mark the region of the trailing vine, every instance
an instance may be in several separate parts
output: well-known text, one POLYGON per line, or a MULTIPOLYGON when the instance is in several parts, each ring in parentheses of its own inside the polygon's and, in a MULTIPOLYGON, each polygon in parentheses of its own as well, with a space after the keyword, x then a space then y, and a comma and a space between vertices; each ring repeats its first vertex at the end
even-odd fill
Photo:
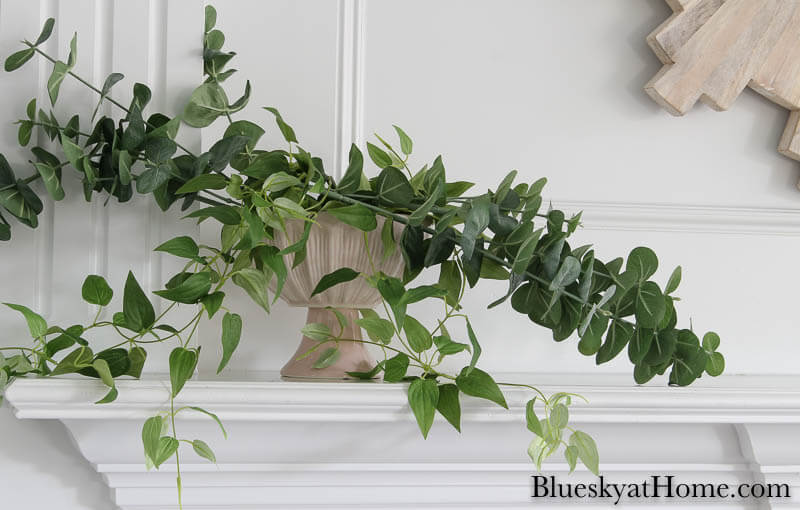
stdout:
MULTIPOLYGON (((638 384, 669 371, 669 383, 686 386, 704 374, 719 375, 725 367, 716 333, 699 338, 691 329, 679 328, 675 304, 682 269, 676 268, 663 288, 651 278, 658 268, 657 254, 645 247, 634 248, 625 259, 599 260, 590 246, 571 247, 569 240, 580 225, 581 214, 568 218, 560 209, 542 209, 543 178, 530 183, 519 182, 517 171, 510 172, 494 190, 468 195, 473 183, 448 180, 441 156, 419 170, 412 169, 413 140, 395 125, 396 145, 379 136, 365 148, 378 170, 377 176, 367 177, 363 152, 353 144, 346 171, 338 182, 324 170, 323 162, 302 147, 295 132, 275 107, 265 107, 288 146, 269 150, 258 146, 265 129, 252 121, 232 118, 249 103, 251 85, 231 104, 222 83, 236 71, 226 68, 235 53, 223 50, 225 36, 216 26, 216 10, 207 6, 203 56, 205 80, 194 92, 180 117, 144 113, 152 95, 147 86, 134 83, 132 102, 126 106, 111 98, 111 91, 124 77, 113 72, 99 89, 73 72, 77 57, 77 36, 72 39, 67 62, 56 60, 40 47, 50 37, 55 21, 48 19, 39 37, 5 60, 5 69, 12 72, 37 55, 54 64, 47 91, 53 106, 63 80, 75 79, 100 96, 87 133, 76 113, 65 124, 31 100, 19 125, 19 143, 28 146, 35 128, 63 150, 63 159, 38 145, 31 148, 33 173, 21 179, 0 154, 0 207, 20 223, 35 228, 44 205, 30 185, 39 180, 55 202, 65 198, 61 175, 70 169, 82 181, 86 200, 99 195, 126 203, 135 193, 152 195, 163 211, 180 203, 189 218, 220 223, 219 245, 201 245, 189 236, 179 236, 155 248, 185 261, 184 267, 154 294, 172 303, 159 315, 131 272, 123 287, 122 309, 109 320, 99 320, 115 293, 101 275, 88 275, 82 287, 83 300, 100 308, 92 323, 65 327, 49 325, 43 317, 23 305, 7 304, 26 319, 33 344, 0 348, 0 389, 15 377, 79 374, 100 379, 109 389, 98 405, 115 401, 117 377, 140 377, 150 343, 174 343, 170 356, 171 408, 145 421, 142 433, 146 462, 156 468, 175 455, 180 500, 180 443, 189 444, 198 455, 215 462, 214 452, 204 441, 178 437, 174 417, 185 412, 203 412, 223 426, 215 414, 196 407, 175 407, 175 399, 196 368, 200 350, 191 342, 201 320, 222 315, 222 355, 217 372, 224 370, 241 340, 242 316, 224 306, 228 282, 242 288, 268 314, 292 269, 304 262, 310 230, 321 213, 367 233, 378 228, 377 215, 386 218, 380 233, 384 258, 399 249, 406 265, 401 279, 373 270, 366 273, 343 267, 321 279, 314 294, 359 277, 379 291, 383 314, 363 309, 357 322, 370 340, 343 338, 347 319, 335 309, 342 330, 337 333, 324 324, 308 324, 302 333, 318 342, 305 356, 317 356, 315 366, 322 369, 336 361, 340 342, 361 342, 379 347, 385 355, 369 372, 352 372, 353 377, 408 383, 408 403, 425 438, 437 412, 460 431, 460 394, 483 398, 508 408, 501 386, 523 386, 532 392, 526 407, 526 425, 534 435, 528 451, 536 465, 561 448, 571 468, 580 460, 591 472, 598 473, 598 451, 590 435, 569 426, 569 407, 577 396, 562 392, 548 397, 533 386, 499 382, 478 367, 482 348, 461 300, 482 278, 508 281, 507 294, 488 305, 491 309, 510 299, 511 308, 551 331, 557 342, 578 336, 577 351, 604 364, 626 351, 638 384), (222 138, 201 154, 194 154, 174 140, 181 127, 203 128, 222 118, 228 125, 222 138), (441 304, 443 315, 432 328, 408 313, 409 305, 427 300, 441 304), (95 353, 85 335, 101 328, 115 332, 121 339, 118 344, 95 353), (304 221, 303 235, 283 250, 273 242, 290 221, 304 221), (187 323, 171 325, 166 318, 181 305, 196 311, 187 323), (440 368, 445 357, 467 355, 469 360, 457 374, 440 368), (438 268, 437 284, 410 286, 418 274, 438 268), (122 116, 93 118, 104 100, 118 109, 122 116), (402 224, 402 236, 395 240, 393 224, 402 224)), ((11 238, 11 224, 0 212, 0 239, 11 238)))

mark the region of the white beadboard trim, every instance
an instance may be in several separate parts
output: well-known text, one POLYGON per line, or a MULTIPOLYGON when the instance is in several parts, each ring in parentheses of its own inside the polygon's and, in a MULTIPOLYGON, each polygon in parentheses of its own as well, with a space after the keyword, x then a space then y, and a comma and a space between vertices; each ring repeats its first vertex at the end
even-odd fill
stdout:
MULTIPOLYGON (((580 385, 567 383, 575 376, 564 374, 561 384, 543 384, 538 387, 547 394, 562 391, 578 393, 587 398, 590 404, 575 401, 571 410, 571 419, 576 423, 800 423, 800 376, 761 379, 757 376, 723 376, 719 385, 682 388, 620 384, 618 377, 601 377, 580 385)), ((189 381, 175 402, 181 405, 189 404, 214 409, 223 420, 379 422, 411 420, 404 386, 399 384, 359 383, 295 382, 271 380, 260 382, 209 381, 189 381)), ((93 404, 105 391, 101 383, 89 380, 52 378, 48 379, 18 379, 5 393, 18 418, 78 419, 98 418, 115 419, 140 419, 151 415, 168 403, 169 380, 118 381, 120 397, 112 404, 98 406, 93 404)), ((515 386, 504 390, 511 412, 483 400, 466 397, 462 399, 462 420, 466 422, 510 421, 519 419, 532 392, 515 386)), ((496 374, 496 380, 519 380, 518 376, 496 374)), ((187 414, 186 419, 204 419, 201 415, 193 416, 187 414)))
POLYGON ((707 205, 655 204, 609 202, 576 201, 552 199, 553 207, 569 213, 585 212, 582 217, 583 228, 591 230, 654 231, 663 232, 683 232, 756 235, 800 235, 800 209, 776 208, 730 207, 707 205))
MULTIPOLYGON (((95 86, 102 87, 106 77, 111 72, 113 61, 114 23, 114 2, 103 0, 95 0, 94 9, 94 47, 92 81, 95 86)), ((103 200, 97 198, 91 202, 91 212, 93 264, 93 273, 104 277, 108 277, 109 225, 109 210, 105 205, 103 200)), ((104 101, 99 108, 98 115, 108 115, 112 112, 110 103, 104 101)), ((97 305, 87 305, 87 317, 92 318, 96 315, 98 309, 97 305)))
MULTIPOLYGON (((44 208, 39 217, 39 224, 34 233, 34 244, 35 270, 33 296, 37 310, 47 318, 52 312, 53 287, 54 241, 55 203, 48 195, 42 199, 44 208)), ((48 80, 50 73, 50 63, 39 57, 37 105, 49 104, 49 99, 46 93, 48 80)), ((41 27, 47 18, 58 16, 58 3, 54 0, 39 0, 39 18, 41 27)), ((57 28, 54 28, 53 35, 44 45, 48 52, 58 54, 56 43, 58 39, 57 28)), ((36 139, 37 143, 43 142, 42 130, 37 128, 36 139)))
POLYGON ((360 146, 363 141, 363 107, 364 103, 363 92, 365 1, 361 0, 337 0, 337 52, 336 57, 334 154, 332 173, 336 179, 341 178, 347 165, 349 149, 352 142, 360 146))

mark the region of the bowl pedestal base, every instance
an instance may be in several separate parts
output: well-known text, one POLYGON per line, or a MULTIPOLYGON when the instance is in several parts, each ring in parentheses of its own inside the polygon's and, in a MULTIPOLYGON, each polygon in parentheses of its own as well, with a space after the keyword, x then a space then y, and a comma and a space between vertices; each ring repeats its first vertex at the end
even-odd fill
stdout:
MULTIPOLYGON (((366 348, 365 344, 351 341, 339 341, 338 346, 340 354, 336 362, 325 368, 313 368, 314 364, 329 347, 335 347, 336 343, 328 342, 308 356, 298 359, 320 343, 304 335, 296 352, 280 371, 281 377, 296 379, 354 379, 345 372, 367 372, 374 368, 376 362, 366 348)), ((326 325, 335 336, 340 331, 341 327, 337 318, 332 310, 324 308, 315 308, 309 307, 307 317, 307 323, 321 323, 326 325)), ((347 324, 340 337, 345 339, 362 340, 361 329, 355 322, 359 317, 357 309, 336 309, 347 318, 347 324)))

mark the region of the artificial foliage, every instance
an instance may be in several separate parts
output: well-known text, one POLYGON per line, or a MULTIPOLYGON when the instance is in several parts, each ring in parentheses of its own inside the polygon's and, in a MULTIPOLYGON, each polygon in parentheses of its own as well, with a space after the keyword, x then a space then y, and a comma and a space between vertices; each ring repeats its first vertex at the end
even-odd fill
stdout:
POLYGON ((113 72, 99 89, 73 72, 77 57, 77 37, 73 37, 67 62, 56 60, 41 49, 56 23, 49 18, 38 38, 5 60, 5 71, 14 71, 37 55, 53 64, 47 92, 54 106, 64 79, 76 79, 98 95, 98 104, 85 131, 77 114, 63 124, 50 109, 31 100, 19 125, 19 143, 28 146, 35 132, 62 148, 59 156, 38 145, 31 148, 31 175, 21 178, 0 154, 0 238, 11 239, 11 219, 34 229, 44 205, 31 184, 37 181, 55 202, 65 198, 62 179, 81 179, 86 199, 129 201, 135 193, 151 195, 163 211, 179 206, 191 220, 215 222, 221 229, 217 246, 200 245, 189 236, 176 237, 155 248, 186 262, 155 294, 170 303, 160 315, 131 272, 122 287, 122 309, 101 320, 115 293, 102 276, 88 275, 81 290, 83 300, 98 307, 97 317, 89 324, 54 326, 24 305, 7 304, 26 319, 33 343, 0 349, 0 389, 16 377, 76 374, 100 379, 109 389, 98 405, 115 401, 117 378, 141 376, 150 344, 166 343, 174 347, 169 355, 171 406, 145 422, 141 433, 147 464, 156 468, 173 457, 178 465, 179 496, 181 443, 191 446, 196 454, 215 462, 215 454, 203 440, 180 437, 175 418, 180 413, 202 412, 223 425, 210 410, 174 406, 174 399, 194 372, 201 351, 191 343, 201 321, 222 319, 220 372, 226 368, 240 341, 243 318, 226 306, 226 288, 239 286, 268 314, 291 270, 306 259, 305 245, 315 218, 324 213, 365 232, 377 229, 377 215, 386 218, 381 233, 383 256, 401 251, 405 264, 403 279, 343 267, 321 279, 314 293, 357 278, 364 279, 382 295, 382 313, 363 309, 357 322, 370 340, 341 338, 347 319, 335 310, 342 323, 339 333, 322 324, 307 324, 302 332, 319 343, 308 353, 321 350, 315 366, 325 368, 336 361, 341 342, 356 341, 378 346, 385 355, 371 371, 350 376, 407 384, 409 405, 425 438, 437 413, 460 431, 460 395, 482 398, 507 408, 502 386, 523 386, 531 390, 524 423, 533 435, 528 451, 536 464, 562 448, 571 469, 579 462, 597 474, 599 457, 593 438, 569 425, 569 405, 580 396, 563 393, 547 396, 532 386, 499 382, 480 368, 481 344, 461 303, 464 296, 482 279, 507 280, 507 294, 487 306, 509 306, 551 332, 557 343, 577 336, 577 351, 601 364, 621 355, 629 357, 637 384, 667 372, 669 384, 688 385, 704 374, 719 375, 725 366, 716 333, 707 333, 701 341, 691 329, 679 328, 675 303, 682 272, 678 266, 663 287, 651 279, 659 266, 655 252, 640 246, 626 256, 602 262, 590 246, 571 246, 571 236, 580 227, 580 214, 572 217, 541 203, 545 178, 526 184, 512 171, 492 190, 474 192, 472 182, 448 181, 442 157, 419 169, 411 169, 412 139, 397 126, 391 142, 379 136, 362 151, 353 144, 346 172, 338 182, 324 169, 323 162, 300 145, 297 134, 275 107, 263 108, 285 140, 286 147, 267 149, 258 144, 267 127, 234 116, 248 104, 251 88, 248 82, 240 98, 231 102, 222 83, 236 71, 227 67, 235 53, 223 50, 225 35, 216 27, 216 10, 206 7, 203 62, 205 81, 195 89, 180 117, 146 111, 152 94, 147 86, 136 82, 129 106, 115 101, 111 93, 124 76, 113 72), (228 123, 222 138, 201 154, 193 153, 174 140, 180 129, 203 128, 217 122, 228 123), (426 325, 408 313, 408 306, 425 300, 444 310, 434 326, 426 325), (304 234, 282 251, 272 241, 289 221, 305 221, 304 234), (86 333, 100 328, 119 335, 119 344, 94 352, 86 333), (187 323, 170 323, 171 312, 178 307, 189 307, 195 312, 187 323), (456 374, 439 367, 447 357, 461 357, 465 366, 456 374), (415 285, 414 281, 423 271, 438 271, 437 284, 415 285), (103 101, 116 106, 118 116, 96 116, 103 101), (402 235, 395 239, 393 223, 402 224, 402 235), (368 159, 378 170, 365 171, 368 159))

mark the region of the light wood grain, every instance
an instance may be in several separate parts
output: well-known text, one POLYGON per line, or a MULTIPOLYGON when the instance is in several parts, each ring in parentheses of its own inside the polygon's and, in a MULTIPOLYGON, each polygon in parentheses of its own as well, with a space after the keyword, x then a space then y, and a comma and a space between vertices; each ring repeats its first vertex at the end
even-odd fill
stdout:
POLYGON ((647 42, 664 66, 645 86, 646 93, 671 114, 680 116, 686 113, 700 100, 716 110, 727 110, 747 86, 775 103, 792 111, 778 148, 779 152, 795 160, 800 160, 800 83, 800 0, 666 0, 675 13, 647 37, 647 42))

